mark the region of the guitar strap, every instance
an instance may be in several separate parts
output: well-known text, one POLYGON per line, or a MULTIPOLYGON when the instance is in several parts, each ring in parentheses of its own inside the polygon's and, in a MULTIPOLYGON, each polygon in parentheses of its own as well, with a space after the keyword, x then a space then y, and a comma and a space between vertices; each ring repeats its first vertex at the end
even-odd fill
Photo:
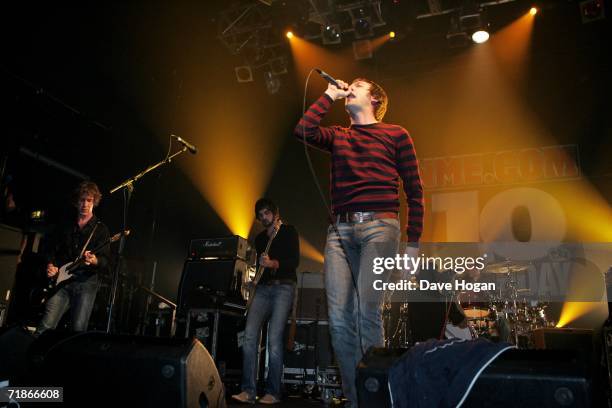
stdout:
POLYGON ((95 225, 89 236, 80 253, 78 257, 77 256, 77 260, 81 258, 86 250, 100 222, 98 220, 95 225))

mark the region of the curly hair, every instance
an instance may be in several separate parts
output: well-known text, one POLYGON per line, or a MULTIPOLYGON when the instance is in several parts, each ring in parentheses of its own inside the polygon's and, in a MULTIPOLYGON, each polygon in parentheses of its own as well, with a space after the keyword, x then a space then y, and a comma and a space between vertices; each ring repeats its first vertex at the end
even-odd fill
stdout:
POLYGON ((73 201, 75 205, 78 205, 79 199, 84 195, 92 195, 94 200, 94 207, 97 207, 101 200, 102 195, 96 183, 89 181, 82 181, 73 192, 73 201))

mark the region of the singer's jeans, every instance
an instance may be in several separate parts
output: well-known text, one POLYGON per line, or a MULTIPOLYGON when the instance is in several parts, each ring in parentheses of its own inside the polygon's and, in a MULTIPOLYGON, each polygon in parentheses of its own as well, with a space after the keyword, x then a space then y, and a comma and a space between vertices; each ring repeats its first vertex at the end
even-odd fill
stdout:
POLYGON ((328 230, 324 267, 331 337, 335 355, 340 367, 344 395, 350 400, 352 408, 357 406, 357 396, 355 382, 357 365, 368 348, 372 346, 382 347, 384 343, 382 316, 383 291, 374 290, 373 285, 375 280, 389 281, 390 271, 386 271, 381 274, 373 274, 373 260, 377 257, 395 257, 397 253, 401 234, 399 221, 391 218, 375 220, 362 223, 338 223, 337 226, 341 239, 331 225, 328 230), (355 283, 359 292, 359 298, 356 294, 355 283), (354 275, 355 285, 348 261, 354 275))
POLYGON ((294 291, 294 285, 288 284, 269 285, 261 284, 256 287, 255 296, 248 312, 243 349, 243 372, 241 389, 252 397, 256 397, 256 384, 258 348, 261 329, 265 321, 269 318, 267 336, 269 357, 265 393, 270 394, 280 399, 281 395, 280 388, 283 365, 284 341, 284 333, 293 301, 294 291))
POLYGON ((98 279, 96 274, 85 281, 71 281, 57 291, 47 302, 45 306, 45 313, 36 331, 37 336, 46 330, 51 329, 55 329, 63 316, 70 307, 73 331, 87 331, 89 319, 92 312, 98 288, 98 279))

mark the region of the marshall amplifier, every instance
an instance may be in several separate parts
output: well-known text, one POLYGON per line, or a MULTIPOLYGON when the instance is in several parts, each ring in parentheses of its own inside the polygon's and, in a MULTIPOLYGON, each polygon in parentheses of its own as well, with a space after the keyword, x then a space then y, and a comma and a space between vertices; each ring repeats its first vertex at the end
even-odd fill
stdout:
POLYGON ((191 240, 189 248, 188 258, 192 260, 208 260, 231 259, 238 259, 247 260, 248 243, 247 240, 237 235, 224 237, 216 238, 197 239, 191 240))

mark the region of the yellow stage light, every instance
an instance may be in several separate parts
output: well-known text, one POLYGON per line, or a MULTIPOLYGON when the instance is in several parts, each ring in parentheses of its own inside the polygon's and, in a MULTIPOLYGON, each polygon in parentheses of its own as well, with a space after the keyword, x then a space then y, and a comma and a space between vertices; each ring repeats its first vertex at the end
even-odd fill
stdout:
POLYGON ((490 36, 488 32, 483 30, 478 30, 480 31, 476 31, 472 36, 472 39, 475 43, 480 44, 486 42, 489 38, 490 36))
POLYGON ((538 10, 536 7, 532 7, 529 12, 530 15, 535 16, 537 14, 538 10))
POLYGON ((291 39, 295 36, 294 35, 292 31, 287 31, 286 33, 286 37, 290 39, 291 39))
POLYGON ((602 302, 566 302, 563 306, 560 318, 556 326, 556 327, 561 328, 566 326, 581 317, 596 310, 599 306, 603 304, 602 302))
POLYGON ((389 32, 389 36, 391 39, 395 38, 396 35, 394 31, 390 31, 392 32, 389 32))
POLYGON ((304 238, 300 236, 300 249, 301 255, 318 263, 323 264, 324 258, 322 253, 311 244, 304 238))

